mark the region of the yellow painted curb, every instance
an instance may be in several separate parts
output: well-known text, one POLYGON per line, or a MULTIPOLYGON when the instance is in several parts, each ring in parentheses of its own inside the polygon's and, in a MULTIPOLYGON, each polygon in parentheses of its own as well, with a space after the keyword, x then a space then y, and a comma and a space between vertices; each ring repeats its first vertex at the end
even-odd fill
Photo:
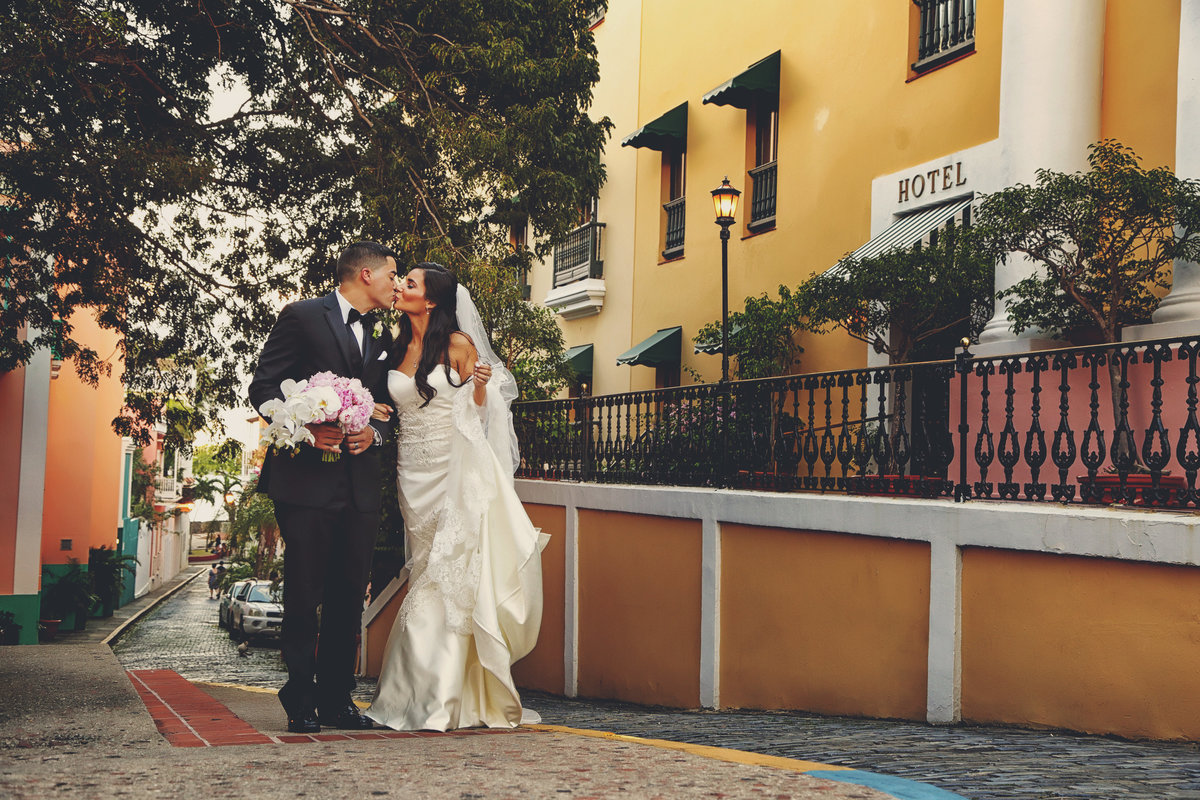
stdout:
POLYGON ((250 692, 262 693, 276 695, 278 694, 278 690, 269 688, 230 683, 209 681, 193 681, 194 684, 200 686, 209 686, 223 688, 238 689, 250 692))
POLYGON ((667 740, 642 738, 600 731, 573 728, 555 725, 523 725, 520 727, 541 731, 565 733, 617 741, 621 741, 679 751, 717 760, 746 765, 763 766, 799 772, 807 772, 811 770, 825 770, 836 771, 848 770, 852 768, 795 759, 754 753, 718 747, 676 742, 667 740))

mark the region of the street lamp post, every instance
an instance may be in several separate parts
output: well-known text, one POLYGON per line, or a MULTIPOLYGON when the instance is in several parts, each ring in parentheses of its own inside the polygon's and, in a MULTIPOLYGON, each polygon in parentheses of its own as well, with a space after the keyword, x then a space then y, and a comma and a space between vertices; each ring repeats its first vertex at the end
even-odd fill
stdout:
POLYGON ((721 227, 720 235, 722 252, 721 256, 722 270, 722 309, 721 322, 722 383, 727 384, 729 380, 728 336, 728 243, 730 236, 729 228, 734 223, 740 191, 731 186, 726 175, 721 186, 711 192, 716 216, 715 222, 721 227))
POLYGON ((720 226, 722 279, 721 351, 722 357, 722 368, 721 389, 722 399, 720 484, 727 487, 731 485, 731 477, 729 445, 729 416, 732 410, 732 398, 729 380, 728 329, 728 243, 730 236, 729 228, 734 222, 740 191, 731 186, 726 175, 721 186, 711 192, 716 216, 715 222, 720 226))

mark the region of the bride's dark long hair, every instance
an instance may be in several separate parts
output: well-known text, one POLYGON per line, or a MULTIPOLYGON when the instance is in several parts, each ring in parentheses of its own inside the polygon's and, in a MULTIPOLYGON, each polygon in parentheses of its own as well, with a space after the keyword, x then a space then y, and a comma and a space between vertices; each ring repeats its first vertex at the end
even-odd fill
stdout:
MULTIPOLYGON (((450 375, 449 347, 451 334, 459 330, 456 313, 457 309, 457 279, 449 270, 435 262, 421 262, 412 267, 423 271, 426 299, 436 304, 429 314, 429 319, 422 344, 422 354, 414 377, 419 396, 424 400, 422 407, 428 404, 438 392, 428 381, 428 375, 440 364, 444 368, 447 380, 453 386, 464 385, 454 383, 450 375)), ((412 324, 408 314, 402 314, 399 323, 399 331, 396 341, 397 345, 392 368, 398 368, 412 339, 412 324)))

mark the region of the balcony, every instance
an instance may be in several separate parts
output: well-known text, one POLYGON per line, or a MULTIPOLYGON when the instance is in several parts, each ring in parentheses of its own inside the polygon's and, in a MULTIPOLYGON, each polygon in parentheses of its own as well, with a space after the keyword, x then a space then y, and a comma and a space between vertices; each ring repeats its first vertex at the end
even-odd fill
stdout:
POLYGON ((601 254, 603 224, 592 221, 575 229, 555 248, 553 261, 554 273, 552 289, 543 301, 544 305, 563 318, 568 320, 598 314, 603 306, 606 293, 601 254))
POLYGON ((553 258, 553 287, 557 288, 586 278, 599 279, 603 277, 603 262, 600 256, 601 236, 605 223, 590 222, 572 231, 563 241, 555 246, 553 258))
POLYGON ((752 181, 752 189, 750 209, 750 218, 747 226, 750 231, 755 233, 776 227, 775 226, 777 183, 777 162, 772 161, 748 171, 752 181))
POLYGON ((514 417, 525 451, 518 477, 650 485, 713 486, 761 490, 1096 505, 1123 504, 1147 510, 1200 509, 1200 387, 1200 337, 1095 345, 1022 355, 982 357, 744 381, 602 396, 514 404, 514 417), (1114 411, 1112 385, 1119 400, 1114 411))
POLYGON ((974 50, 975 44, 976 0, 913 0, 920 8, 920 20, 918 34, 918 57, 912 68, 916 73, 924 72, 974 50))
POLYGON ((157 476, 154 481, 155 497, 155 503, 160 504, 174 502, 180 498, 181 482, 173 477, 157 476))
POLYGON ((661 255, 664 260, 670 260, 680 258, 684 255, 685 207, 685 198, 681 197, 664 204, 663 208, 666 213, 666 226, 665 245, 661 255))

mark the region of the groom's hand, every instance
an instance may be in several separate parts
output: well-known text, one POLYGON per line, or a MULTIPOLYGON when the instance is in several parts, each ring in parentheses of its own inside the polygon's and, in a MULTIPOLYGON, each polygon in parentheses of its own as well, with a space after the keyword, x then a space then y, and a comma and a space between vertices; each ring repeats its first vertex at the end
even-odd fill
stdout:
POLYGON ((338 453, 342 452, 340 446, 345 435, 342 430, 337 424, 331 423, 314 424, 306 426, 313 435, 315 439, 313 446, 324 451, 338 453))
POLYGON ((346 445, 352 455, 357 455, 362 453, 374 443, 374 431, 369 425, 358 431, 345 434, 346 445))

